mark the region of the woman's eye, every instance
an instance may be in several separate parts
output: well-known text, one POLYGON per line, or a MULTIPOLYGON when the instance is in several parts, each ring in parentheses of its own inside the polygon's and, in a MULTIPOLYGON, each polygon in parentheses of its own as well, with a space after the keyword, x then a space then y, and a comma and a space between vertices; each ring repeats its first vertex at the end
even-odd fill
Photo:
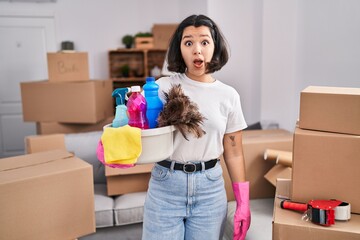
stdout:
POLYGON ((203 41, 202 44, 203 45, 205 46, 209 44, 209 42, 207 41, 203 41))
POLYGON ((192 42, 190 41, 186 41, 185 44, 185 46, 191 46, 192 44, 192 42))

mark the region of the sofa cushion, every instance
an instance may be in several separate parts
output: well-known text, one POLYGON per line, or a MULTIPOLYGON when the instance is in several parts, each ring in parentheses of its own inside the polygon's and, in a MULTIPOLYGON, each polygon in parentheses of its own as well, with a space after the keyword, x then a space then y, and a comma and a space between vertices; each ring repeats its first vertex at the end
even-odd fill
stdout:
POLYGON ((143 221, 143 212, 146 195, 146 192, 137 192, 135 193, 130 193, 121 195, 116 197, 115 200, 114 212, 115 216, 115 225, 119 226, 128 224, 139 223, 143 221))
POLYGON ((102 134, 102 131, 96 131, 94 132, 79 133, 69 134, 65 134, 65 144, 66 148, 69 152, 73 152, 76 156, 91 164, 93 167, 93 175, 95 184, 100 183, 106 183, 105 170, 104 166, 97 158, 96 154, 96 150, 97 146, 102 134))
POLYGON ((107 189, 106 184, 95 184, 94 187, 94 192, 95 210, 96 228, 107 227, 114 226, 113 210, 114 204, 114 199, 111 197, 107 196, 107 189))

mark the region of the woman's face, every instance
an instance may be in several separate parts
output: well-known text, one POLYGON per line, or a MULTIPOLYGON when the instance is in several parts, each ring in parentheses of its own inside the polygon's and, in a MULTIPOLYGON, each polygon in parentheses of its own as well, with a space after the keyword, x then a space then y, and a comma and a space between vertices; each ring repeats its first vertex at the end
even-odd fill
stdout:
POLYGON ((208 78, 206 71, 206 63, 211 61, 214 51, 215 46, 210 32, 209 28, 205 26, 196 27, 192 26, 189 26, 184 29, 181 41, 181 50, 182 56, 187 67, 186 73, 188 77, 195 80, 202 81, 209 81, 213 78, 208 78))

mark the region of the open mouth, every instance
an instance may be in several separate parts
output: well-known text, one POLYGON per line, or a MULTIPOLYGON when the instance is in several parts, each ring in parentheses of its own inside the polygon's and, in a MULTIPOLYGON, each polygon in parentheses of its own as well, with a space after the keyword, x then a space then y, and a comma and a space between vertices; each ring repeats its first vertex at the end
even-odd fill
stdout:
POLYGON ((199 59, 195 59, 193 62, 195 67, 199 68, 202 67, 203 63, 203 60, 199 59))

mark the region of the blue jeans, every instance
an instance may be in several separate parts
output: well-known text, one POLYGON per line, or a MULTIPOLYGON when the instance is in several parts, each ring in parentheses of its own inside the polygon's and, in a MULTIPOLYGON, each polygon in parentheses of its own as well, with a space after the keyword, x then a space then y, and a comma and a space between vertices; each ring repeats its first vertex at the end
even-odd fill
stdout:
POLYGON ((219 162, 213 168, 192 173, 186 173, 180 170, 169 169, 156 164, 152 170, 149 186, 144 208, 143 234, 141 239, 146 240, 218 240, 222 238, 227 211, 227 201, 222 174, 222 169, 219 162))

